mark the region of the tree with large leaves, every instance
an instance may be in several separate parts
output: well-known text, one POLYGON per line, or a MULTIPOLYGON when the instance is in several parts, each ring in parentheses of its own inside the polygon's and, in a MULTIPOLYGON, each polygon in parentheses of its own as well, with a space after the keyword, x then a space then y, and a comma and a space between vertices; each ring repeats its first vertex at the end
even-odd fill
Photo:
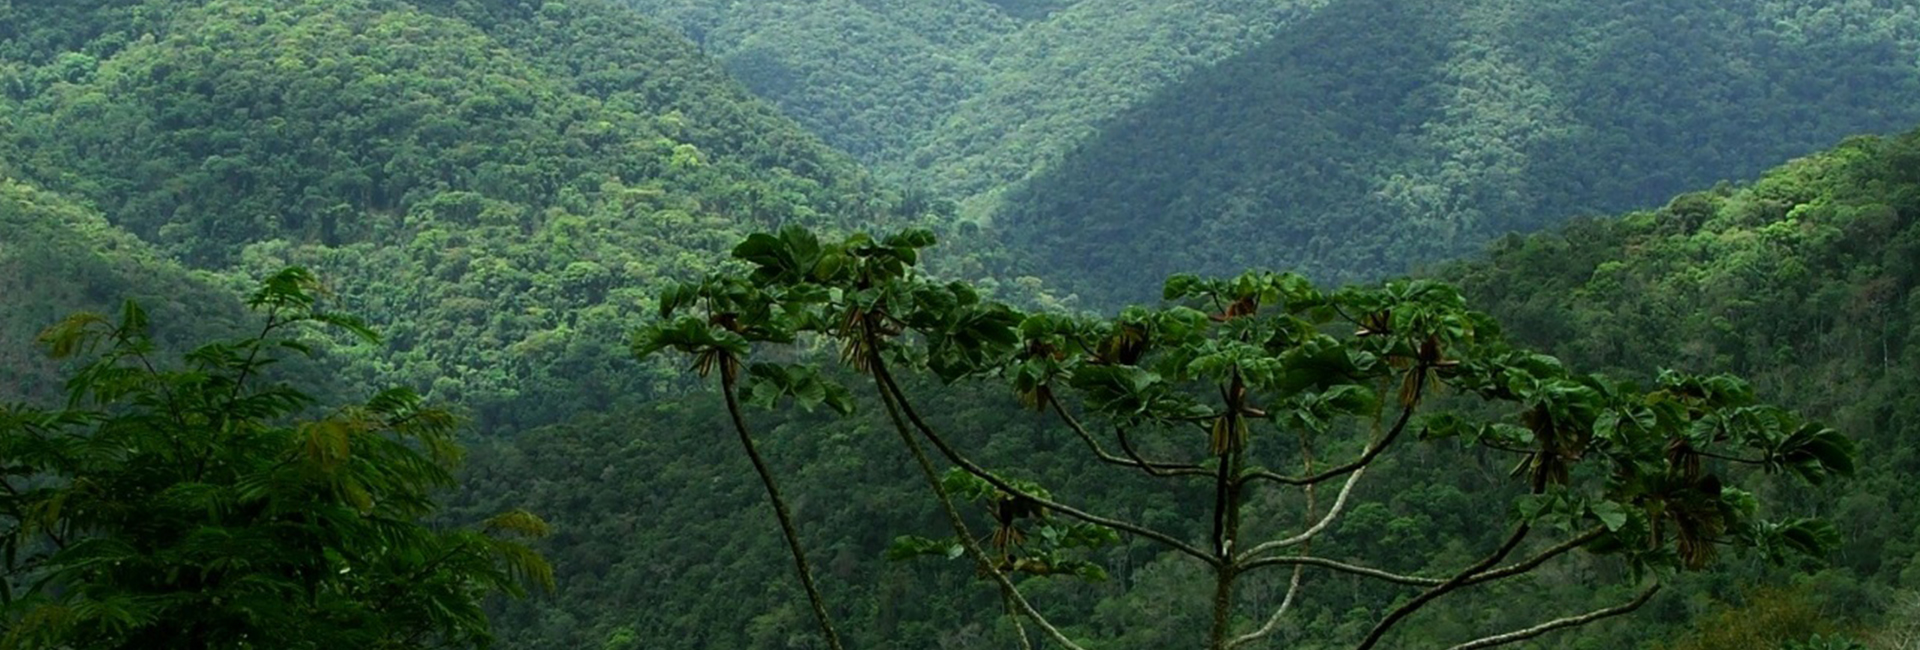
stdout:
MULTIPOLYGON (((644 355, 670 348, 691 355, 702 372, 716 369, 735 413, 740 396, 769 407, 784 399, 850 411, 854 400, 825 373, 803 365, 748 362, 755 346, 835 344, 845 365, 869 378, 881 405, 950 520, 952 539, 902 536, 892 554, 962 557, 1004 597, 1025 645, 1027 622, 1061 648, 1085 644, 1049 621, 1022 593, 1023 582, 1057 575, 1100 578, 1084 550, 1123 535, 1150 541, 1209 569, 1212 599, 1189 604, 1212 612, 1206 648, 1225 650, 1259 641, 1281 628, 1312 570, 1404 588, 1356 643, 1358 649, 1381 647, 1400 623, 1448 595, 1527 574, 1578 553, 1617 563, 1630 594, 1618 604, 1460 641, 1456 649, 1494 647, 1632 612, 1647 602, 1673 572, 1707 570, 1726 548, 1752 550, 1778 561, 1818 553, 1835 541, 1831 527, 1810 519, 1767 520, 1756 495, 1734 485, 1757 472, 1789 475, 1809 484, 1852 472, 1854 451, 1849 438, 1762 401, 1739 378, 1665 373, 1648 388, 1571 371, 1554 358, 1510 346, 1487 316, 1469 310, 1453 287, 1425 280, 1326 291, 1295 275, 1255 272, 1226 280, 1177 275, 1165 285, 1165 308, 1130 308, 1111 318, 1023 312, 986 299, 965 283, 940 283, 917 272, 916 263, 934 237, 920 231, 826 243, 802 228, 749 236, 733 253, 747 268, 669 290, 661 297, 661 320, 636 334, 636 351, 644 355), (1474 558, 1443 574, 1404 574, 1377 567, 1384 559, 1316 556, 1312 546, 1351 506, 1357 485, 1386 458, 1412 442, 1460 444, 1512 459, 1505 503, 1487 505, 1484 526, 1507 531, 1474 558), (940 424, 917 409, 901 373, 958 381, 1004 381, 1023 405, 1053 413, 1103 463, 1210 495, 1183 529, 1089 512, 1006 469, 982 467, 940 424), (1289 572, 1285 599, 1271 611, 1246 613, 1240 583, 1269 569, 1289 572), (957 497, 987 502, 988 522, 971 522, 955 504, 957 497), (1268 490, 1297 493, 1291 502, 1258 498, 1268 490), (1256 504, 1298 503, 1290 517, 1256 504), (928 444, 952 469, 942 474, 928 444)), ((792 544, 810 593, 817 598, 796 540, 792 544)), ((791 541, 794 526, 776 502, 791 541)))
POLYGON ((55 356, 83 361, 68 383, 71 398, 65 408, 0 407, 0 642, 4 648, 404 648, 484 646, 491 638, 480 603, 492 593, 524 594, 526 586, 551 586, 551 567, 519 540, 545 533, 545 523, 523 510, 502 514, 473 529, 445 529, 423 523, 436 509, 432 492, 453 485, 456 418, 403 389, 385 390, 360 403, 321 412, 311 396, 272 376, 285 355, 314 352, 303 332, 318 324, 374 339, 356 319, 320 309, 314 277, 294 268, 269 278, 249 302, 265 318, 253 336, 203 345, 169 366, 149 337, 146 313, 129 301, 116 319, 80 314, 50 328, 42 338, 55 356))

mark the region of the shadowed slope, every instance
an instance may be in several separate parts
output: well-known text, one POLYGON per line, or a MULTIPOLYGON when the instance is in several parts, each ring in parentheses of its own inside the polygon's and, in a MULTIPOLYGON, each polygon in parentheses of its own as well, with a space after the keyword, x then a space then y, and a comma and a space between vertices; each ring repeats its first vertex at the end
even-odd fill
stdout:
POLYGON ((1261 266, 1305 269, 1321 277, 1366 278, 1464 252, 1502 231, 1536 228, 1575 213, 1618 210, 1659 201, 1673 191, 1755 172, 1789 156, 1826 146, 1847 134, 1901 129, 1920 119, 1919 23, 1915 11, 1848 5, 1845 21, 1800 20, 1790 32, 1774 26, 1808 2, 1722 2, 1674 7, 1563 2, 1516 7, 1494 2, 1447 3, 1444 8, 1400 0, 1345 0, 1290 28, 1272 42, 1204 71, 1126 112, 1061 162, 1010 195, 995 219, 1039 269, 1098 300, 1146 298, 1137 291, 1170 273, 1261 266))

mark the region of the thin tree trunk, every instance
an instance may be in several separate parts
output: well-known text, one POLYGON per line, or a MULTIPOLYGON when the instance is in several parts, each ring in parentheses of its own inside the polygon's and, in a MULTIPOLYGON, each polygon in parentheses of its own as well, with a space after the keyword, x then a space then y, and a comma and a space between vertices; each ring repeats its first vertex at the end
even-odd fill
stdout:
POLYGON ((1239 575, 1239 568, 1234 560, 1234 547, 1238 535, 1241 490, 1237 479, 1242 468, 1242 452, 1230 450, 1221 460, 1221 466, 1218 506, 1221 510, 1215 514, 1219 529, 1219 544, 1215 550, 1219 558, 1216 568, 1216 584, 1210 646, 1211 650, 1228 650, 1231 646, 1234 587, 1239 575))
POLYGON ((831 650, 844 650, 841 642, 833 626, 823 598, 813 579, 812 572, 787 505, 767 464, 758 452, 742 415, 735 391, 735 381, 723 370, 722 385, 728 410, 741 443, 759 476, 771 502, 794 561, 797 573, 806 592, 822 635, 831 650))

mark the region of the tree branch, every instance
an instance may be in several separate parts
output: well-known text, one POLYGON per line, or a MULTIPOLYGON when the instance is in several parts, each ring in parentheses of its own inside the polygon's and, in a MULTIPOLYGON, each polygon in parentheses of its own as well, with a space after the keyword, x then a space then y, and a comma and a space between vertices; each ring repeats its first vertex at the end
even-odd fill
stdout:
POLYGON ((1644 590, 1632 600, 1617 606, 1593 611, 1584 614, 1556 619, 1531 627, 1506 633, 1486 637, 1454 646, 1449 650, 1475 650, 1503 645, 1533 638, 1555 630, 1584 625, 1603 619, 1633 612, 1645 604, 1661 589, 1661 585, 1656 583, 1644 590))
POLYGON ((1241 566, 1242 573, 1256 569, 1277 565, 1295 565, 1314 566, 1339 572, 1373 578, 1392 583, 1413 586, 1438 587, 1446 582, 1440 579, 1405 575, 1316 556, 1270 556, 1249 561, 1241 566))
POLYGON ((1076 433, 1103 462, 1123 466, 1137 468, 1153 476, 1160 477, 1175 475, 1187 475, 1210 476, 1209 472, 1197 465, 1151 462, 1144 459, 1135 451, 1127 440, 1123 430, 1117 428, 1123 449, 1130 458, 1122 458, 1109 454, 1075 417, 1069 414, 1054 396, 1049 393, 1045 398, 1066 425, 1076 433))
MULTIPOLYGON (((1279 629, 1279 625, 1298 597, 1302 588, 1305 565, 1296 564, 1291 575, 1288 588, 1280 605, 1261 627, 1252 632, 1229 640, 1226 646, 1230 649, 1255 641, 1270 635, 1279 629)), ((1317 508, 1317 486, 1309 485, 1303 489, 1307 501, 1302 523, 1312 530, 1317 508)), ((1314 467, 1314 457, 1311 439, 1307 432, 1303 429, 1298 432, 1303 462, 1303 471, 1310 474, 1314 467)), ((1364 470, 1358 471, 1342 491, 1332 511, 1337 513, 1353 483, 1364 470)), ((1303 541, 1303 553, 1310 553, 1312 536, 1308 535, 1303 541)), ((1256 554, 1259 550, 1257 546, 1248 556, 1256 554)), ((1332 520, 1330 516, 1323 521, 1332 520)))
POLYGON ((969 473, 986 481, 1001 491, 1036 503, 1074 519, 1131 533, 1156 541, 1172 549, 1202 560, 1212 566, 1219 566, 1219 560, 1210 554, 1165 533, 1127 522, 1094 515, 1050 499, 1042 498, 1020 489, 963 456, 921 418, 892 377, 876 351, 871 358, 872 369, 882 388, 882 392, 892 394, 907 418, 946 458, 969 473))
MULTIPOLYGON (((1313 556, 1270 556, 1246 561, 1241 566, 1243 571, 1279 565, 1293 566, 1298 565, 1322 567, 1338 572, 1374 578, 1392 583, 1413 586, 1436 587, 1449 582, 1442 579, 1391 573, 1383 570, 1313 556)), ((1460 586, 1470 586, 1498 580, 1529 572, 1548 561, 1580 547, 1601 535, 1605 529, 1594 529, 1545 550, 1523 561, 1472 575, 1460 586)))
POLYGON ((1393 626, 1434 600, 1469 584, 1472 577, 1494 566, 1514 550, 1527 536, 1531 530, 1530 524, 1521 524, 1499 548, 1472 566, 1456 575, 1451 579, 1424 592, 1392 611, 1372 629, 1356 650, 1368 650, 1374 647, 1393 626))
MULTIPOLYGON (((1024 596, 988 556, 971 534, 962 517, 942 483, 929 457, 902 417, 905 403, 889 390, 873 335, 867 332, 876 385, 896 431, 915 459, 925 479, 938 498, 951 526, 970 557, 998 583, 1003 597, 1059 644, 1071 650, 1085 650, 1069 639, 1048 621, 1024 596)), ((1024 630, 1020 630, 1024 644, 1024 630)))
POLYGON ((1268 480, 1286 485, 1299 486, 1316 484, 1354 472, 1369 465, 1403 433, 1419 403, 1419 397, 1424 389, 1426 370, 1424 365, 1416 365, 1409 371, 1415 373, 1414 401, 1406 405, 1394 425, 1378 443, 1367 448, 1358 459, 1346 464, 1334 467, 1316 474, 1298 477, 1288 477, 1269 471, 1252 472, 1240 477, 1239 482, 1243 484, 1256 480, 1268 480))
POLYGON ((1531 571, 1551 559, 1580 547, 1604 534, 1605 528, 1595 528, 1543 551, 1523 561, 1497 569, 1484 572, 1473 576, 1465 584, 1473 585, 1502 579, 1531 571))
POLYGON ((1325 531, 1339 515, 1358 481, 1364 475, 1365 467, 1355 470, 1349 477, 1327 514, 1306 530, 1299 534, 1285 539, 1269 541, 1258 545, 1245 553, 1243 557, 1251 557, 1268 552, 1305 543, 1325 531))
POLYGON ((1281 604, 1268 619, 1262 627, 1252 632, 1232 639, 1228 644, 1229 649, 1261 639, 1276 631, 1285 614, 1294 604, 1301 590, 1304 565, 1296 565, 1290 580, 1290 584, 1281 604))
POLYGON ((822 635, 832 650, 841 650, 843 646, 832 624, 822 596, 814 582, 811 570, 790 513, 770 469, 758 452, 742 414, 735 391, 735 379, 723 368, 721 381, 727 407, 740 441, 760 478, 772 505, 795 564, 796 571, 806 592, 822 635))
POLYGON ((1767 463, 1764 459, 1749 459, 1717 454, 1702 450, 1696 449, 1692 452, 1704 457, 1744 464, 1755 465, 1763 465, 1767 463))

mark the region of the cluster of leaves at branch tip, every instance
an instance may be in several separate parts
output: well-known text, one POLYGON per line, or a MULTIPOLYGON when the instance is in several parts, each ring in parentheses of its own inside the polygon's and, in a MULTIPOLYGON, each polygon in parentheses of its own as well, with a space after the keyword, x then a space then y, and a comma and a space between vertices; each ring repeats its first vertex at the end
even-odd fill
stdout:
POLYGON ((314 326, 373 341, 379 338, 356 318, 319 309, 320 285, 311 273, 293 267, 269 277, 247 302, 265 318, 254 336, 202 345, 171 366, 158 356, 145 310, 129 300, 116 318, 78 314, 47 330, 40 339, 53 356, 78 361, 64 408, 0 407, 0 570, 0 648, 265 647, 281 648, 483 646, 493 638, 480 603, 490 593, 525 595, 528 585, 552 589, 552 568, 522 541, 548 533, 542 519, 517 509, 489 519, 476 528, 447 530, 421 522, 437 510, 431 495, 454 485, 457 419, 404 387, 380 391, 363 402, 321 412, 313 397, 273 377, 284 355, 315 356, 314 326))
MULTIPOLYGON (((660 320, 636 333, 635 351, 643 355, 669 348, 694 356, 698 370, 737 368, 757 344, 793 344, 804 333, 838 341, 852 369, 865 373, 866 345, 880 345, 891 366, 925 371, 949 383, 972 377, 1004 379, 1024 403, 1040 408, 1071 400, 1093 417, 1121 426, 1186 431, 1203 424, 1207 439, 1193 444, 1213 461, 1248 453, 1269 436, 1368 436, 1369 450, 1386 447, 1382 431, 1414 430, 1425 442, 1451 441, 1515 454, 1513 476, 1525 493, 1514 502, 1513 516, 1538 528, 1600 531, 1587 550, 1625 557, 1637 575, 1662 569, 1703 569, 1721 546, 1750 547, 1780 561, 1821 552, 1838 539, 1830 526, 1814 520, 1763 521, 1755 495, 1726 484, 1728 467, 1747 466, 1816 483, 1853 471, 1853 445, 1844 435, 1757 399, 1738 377, 1663 373, 1651 388, 1571 371, 1552 357, 1510 346, 1490 317, 1468 309, 1459 291, 1443 282, 1419 280, 1322 290, 1296 274, 1253 272, 1226 279, 1176 275, 1164 285, 1165 307, 1130 307, 1109 318, 1021 311, 986 299, 966 283, 942 283, 914 271, 932 236, 921 230, 876 239, 862 233, 828 244, 801 227, 750 236, 732 251, 749 269, 675 287, 660 296, 660 320), (1482 419, 1466 409, 1436 410, 1422 404, 1442 390, 1479 399, 1503 414, 1482 419)), ((745 390, 752 401, 767 405, 789 397, 801 404, 852 408, 843 389, 809 366, 756 364, 745 390)), ((895 549, 901 554, 954 554, 952 545, 911 538, 895 549)), ((976 494, 996 512, 1040 519, 999 495, 976 494)), ((1272 473, 1249 461, 1242 476, 1272 473)))
MULTIPOLYGON (((1071 576, 1091 582, 1106 581, 1108 577, 1104 567, 1076 556, 1076 549, 1095 549, 1119 542, 1118 533, 1108 527, 1063 521, 1050 517, 1045 507, 1031 499, 997 489, 992 484, 961 469, 953 468, 942 478, 943 486, 952 496, 983 505, 993 528, 989 540, 997 570, 1008 573, 1047 576, 1071 576)), ((960 559, 965 547, 956 539, 934 539, 908 535, 896 538, 886 552, 888 559, 899 561, 925 556, 960 559)), ((1050 499, 1053 495, 1033 481, 1009 481, 1024 494, 1050 499)))

